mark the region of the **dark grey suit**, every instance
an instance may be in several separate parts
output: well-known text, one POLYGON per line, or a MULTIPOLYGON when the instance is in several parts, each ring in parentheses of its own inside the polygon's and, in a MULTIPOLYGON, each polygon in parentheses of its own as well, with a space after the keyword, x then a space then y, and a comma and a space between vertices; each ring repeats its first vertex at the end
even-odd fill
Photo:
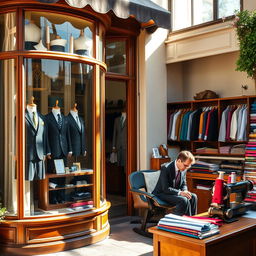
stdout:
POLYGON ((127 143, 127 123, 126 118, 123 124, 121 122, 121 117, 117 117, 114 122, 113 141, 113 147, 115 147, 117 151, 117 162, 119 166, 124 166, 126 165, 126 161, 127 143))
POLYGON ((37 113, 38 119, 38 124, 36 128, 33 123, 30 117, 27 109, 25 113, 26 135, 26 159, 25 176, 26 180, 43 179, 45 178, 45 172, 44 157, 47 153, 48 148, 47 137, 47 130, 45 122, 43 116, 37 113))
POLYGON ((64 115, 61 114, 61 118, 62 124, 60 130, 58 124, 52 112, 48 114, 47 114, 45 118, 46 122, 47 122, 48 132, 48 139, 50 148, 50 152, 53 159, 57 159, 60 158, 68 156, 68 152, 72 151, 71 141, 70 136, 69 127, 67 119, 64 115))
POLYGON ((180 183, 176 189, 174 183, 176 173, 175 170, 175 161, 161 165, 161 171, 160 176, 156 186, 152 193, 158 197, 162 200, 176 206, 174 213, 178 215, 195 215, 197 211, 197 197, 193 192, 190 200, 185 197, 178 195, 179 191, 183 191, 187 190, 186 175, 186 171, 181 171, 181 176, 180 183))
POLYGON ((85 151, 86 151, 85 140, 85 135, 86 137, 85 131, 85 127, 83 119, 80 116, 79 119, 81 126, 81 130, 79 127, 76 121, 72 115, 73 114, 69 114, 67 117, 67 119, 69 126, 70 135, 72 150, 73 156, 77 156, 84 155, 85 151))

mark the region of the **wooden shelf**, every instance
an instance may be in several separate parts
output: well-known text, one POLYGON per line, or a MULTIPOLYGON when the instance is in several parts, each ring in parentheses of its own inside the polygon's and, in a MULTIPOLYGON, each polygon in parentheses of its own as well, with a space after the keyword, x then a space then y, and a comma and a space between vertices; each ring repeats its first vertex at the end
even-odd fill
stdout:
POLYGON ((92 175, 93 173, 93 171, 86 171, 82 172, 73 172, 62 174, 46 174, 47 178, 55 178, 64 177, 77 176, 88 175, 92 175))
POLYGON ((92 184, 82 184, 80 185, 76 185, 65 187, 67 186, 63 187, 53 188, 49 188, 49 191, 54 191, 61 190, 72 189, 76 188, 89 187, 94 185, 92 184))
POLYGON ((207 155, 212 156, 222 156, 237 157, 245 157, 245 154, 232 154, 216 153, 201 153, 193 152, 194 155, 196 155, 209 156, 207 155))

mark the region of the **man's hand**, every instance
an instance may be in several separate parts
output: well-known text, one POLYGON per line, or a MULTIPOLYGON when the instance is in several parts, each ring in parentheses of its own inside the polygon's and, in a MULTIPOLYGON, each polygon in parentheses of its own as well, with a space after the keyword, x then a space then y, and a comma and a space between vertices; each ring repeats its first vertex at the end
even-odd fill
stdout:
POLYGON ((191 199, 191 197, 192 197, 190 192, 188 191, 182 191, 181 190, 180 195, 189 199, 191 199))

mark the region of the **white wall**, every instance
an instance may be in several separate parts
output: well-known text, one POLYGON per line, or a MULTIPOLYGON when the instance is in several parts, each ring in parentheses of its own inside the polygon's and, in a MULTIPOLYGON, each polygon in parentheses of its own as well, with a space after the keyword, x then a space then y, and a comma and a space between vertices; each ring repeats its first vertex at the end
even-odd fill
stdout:
POLYGON ((255 87, 253 79, 248 79, 246 73, 244 72, 235 71, 236 67, 236 61, 238 57, 238 52, 232 52, 234 53, 229 53, 187 61, 180 63, 176 63, 168 65, 168 102, 187 100, 193 100, 194 95, 199 92, 208 89, 216 92, 221 97, 226 97, 246 95, 250 95, 255 94, 255 87), (249 86, 247 91, 242 90, 241 86, 246 84, 249 86))
MULTIPOLYGON (((167 68, 165 64, 165 42, 168 32, 167 30, 159 28, 152 34, 149 34, 145 31, 141 32, 137 42, 138 70, 138 98, 137 96, 138 107, 138 169, 148 169, 150 166, 150 159, 153 147, 157 147, 161 144, 166 142, 166 123, 167 83, 167 68)), ((159 4, 166 8, 168 1, 163 0, 161 1, 153 1, 159 4)))

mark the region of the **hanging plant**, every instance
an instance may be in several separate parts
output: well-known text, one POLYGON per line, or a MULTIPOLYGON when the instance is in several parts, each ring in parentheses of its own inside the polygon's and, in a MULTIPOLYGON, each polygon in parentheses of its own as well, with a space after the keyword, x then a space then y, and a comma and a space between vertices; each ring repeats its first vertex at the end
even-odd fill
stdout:
POLYGON ((256 11, 252 11, 245 10, 238 12, 237 11, 236 16, 234 22, 234 26, 236 27, 236 31, 238 38, 239 43, 240 51, 239 57, 236 63, 237 67, 236 70, 239 71, 243 71, 247 73, 248 77, 255 79, 256 79, 256 11))

